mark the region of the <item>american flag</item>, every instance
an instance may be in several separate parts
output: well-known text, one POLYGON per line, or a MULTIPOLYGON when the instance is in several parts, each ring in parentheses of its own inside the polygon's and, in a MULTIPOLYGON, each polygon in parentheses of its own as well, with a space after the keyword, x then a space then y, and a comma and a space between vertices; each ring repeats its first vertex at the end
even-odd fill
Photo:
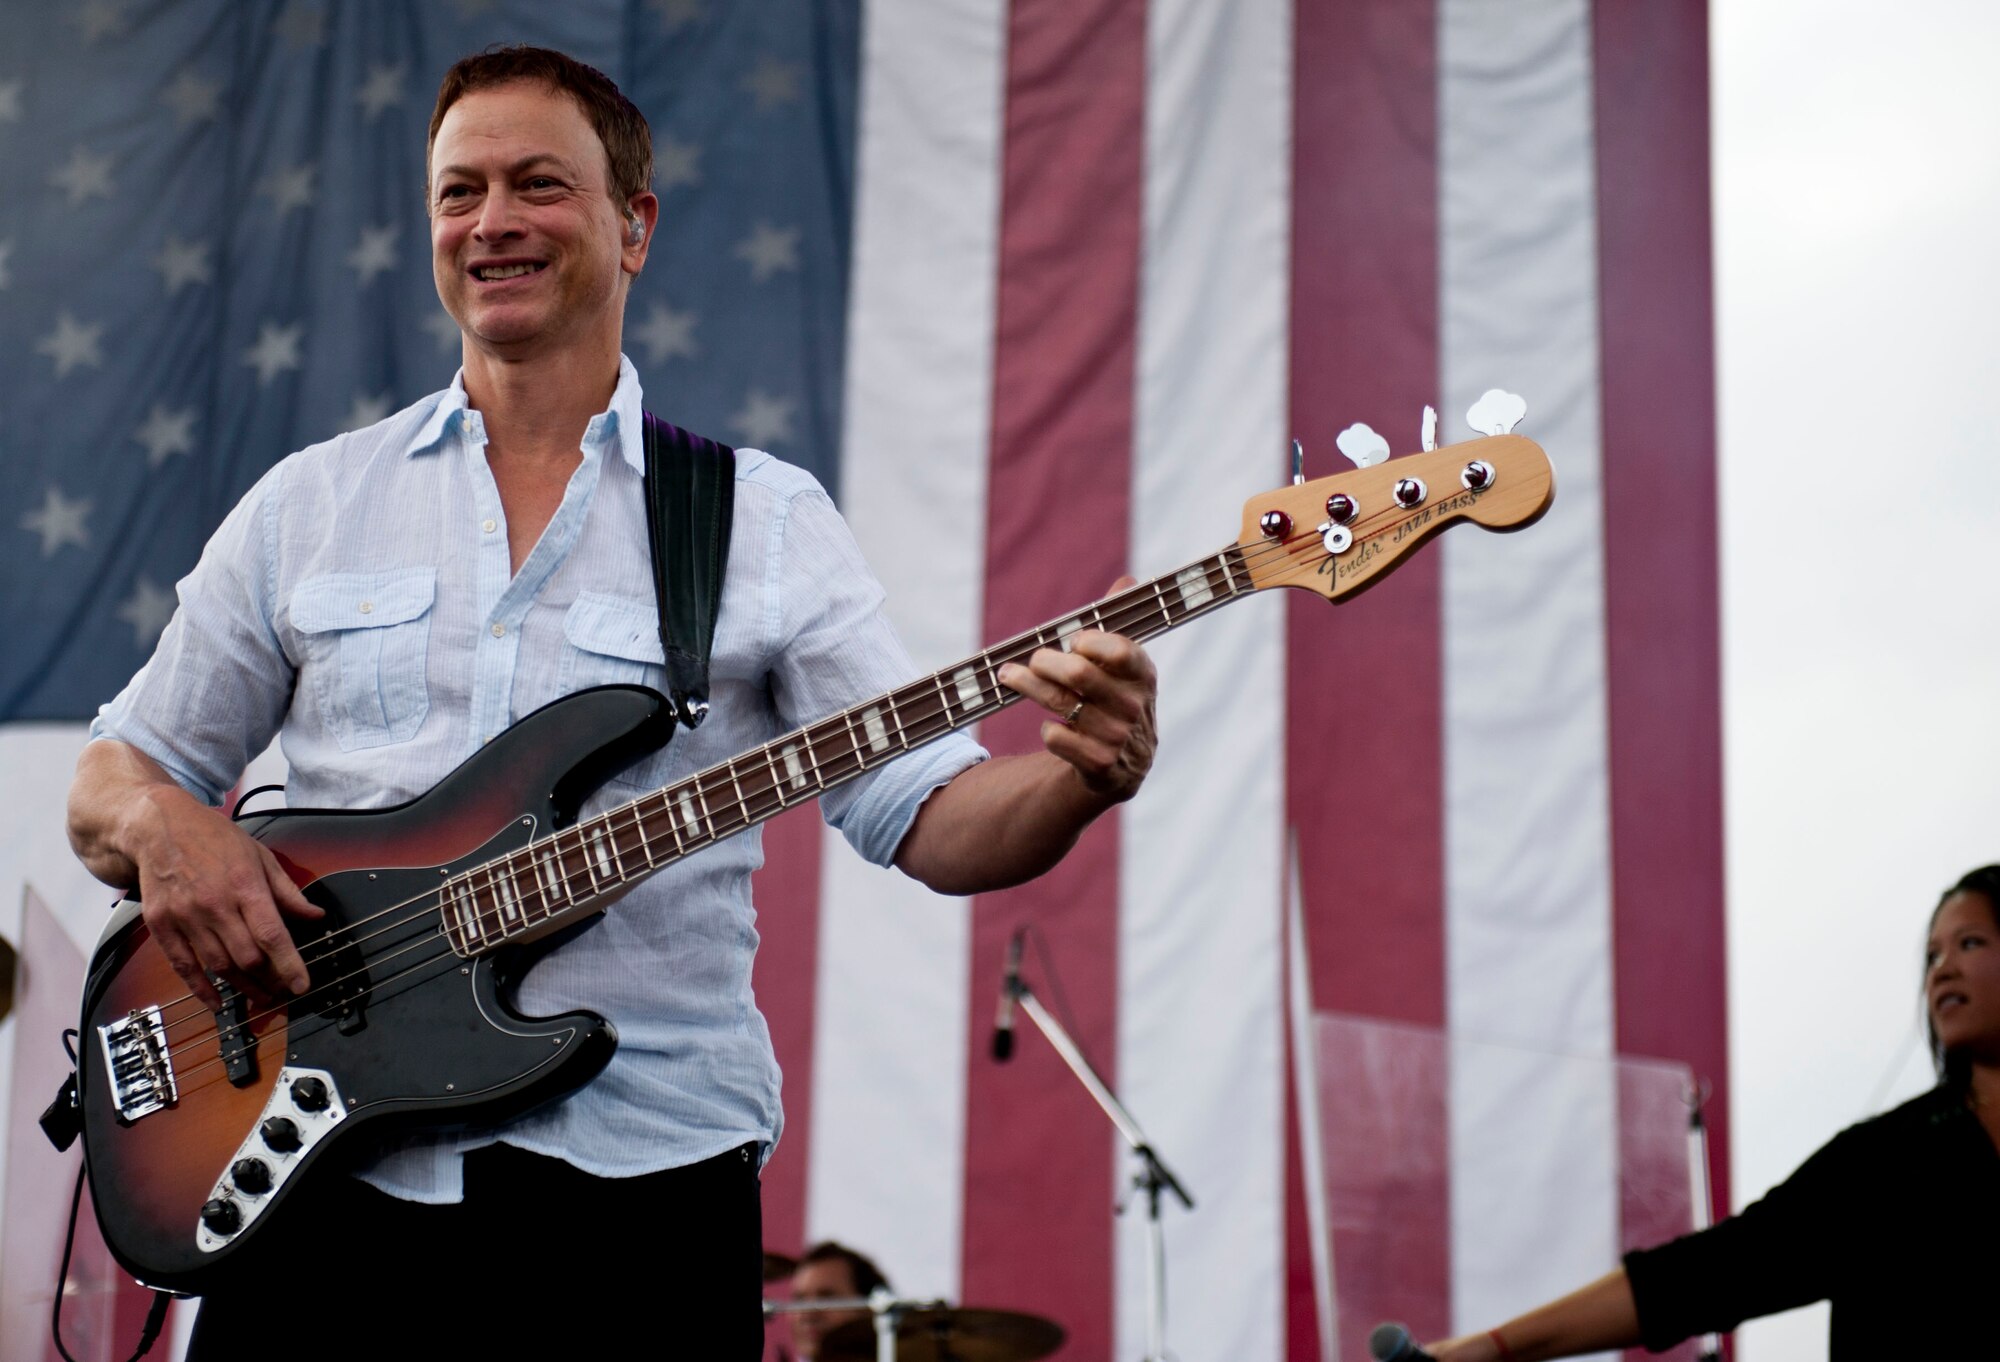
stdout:
MULTIPOLYGON (((766 1242, 783 1252, 830 1234, 871 1251, 906 1293, 1045 1315, 1069 1330, 1061 1358, 1137 1358, 1145 1340, 1146 1238, 1122 1144, 1038 1036, 1003 1068, 985 1055, 1006 940, 1033 922, 1028 981, 1058 1008, 1197 1201, 1166 1212, 1170 1349, 1184 1359, 1356 1358, 1378 1310, 1429 1336, 1489 1323, 1597 1274, 1656 1225, 1643 1175, 1659 1117, 1617 1063, 1667 1060, 1707 1082, 1721 1174, 1727 1150, 1706 34, 1701 0, 942 0, 863 6, 820 0, 413 4, 348 0, 17 5, 0 70, 0 400, 0 720, 15 835, 0 844, 0 888, 31 880, 85 943, 105 901, 62 862, 59 809, 81 721, 143 662, 206 535, 254 478, 285 452, 377 417, 449 381, 458 340, 429 283, 421 153, 433 90, 451 60, 495 41, 551 44, 610 73, 653 123, 662 227, 627 313, 626 346, 662 416, 805 465, 834 490, 926 669, 1074 609, 1124 572, 1159 573, 1232 540, 1242 500, 1285 481, 1295 433, 1314 477, 1336 469, 1335 433, 1364 420, 1410 451, 1429 403, 1453 440, 1482 389, 1511 388, 1557 468, 1557 507, 1520 537, 1456 530, 1352 605, 1258 597, 1158 642, 1163 750, 1142 797, 1093 829, 1059 871, 1017 891, 952 902, 857 862, 806 813, 767 828, 757 987, 786 1074, 787 1136, 765 1175, 766 1242), (1428 1038, 1430 1097, 1356 1148, 1364 1039, 1398 1029, 1428 1038), (1401 1159, 1433 1170, 1394 1228, 1343 1213, 1338 1190, 1401 1159), (1333 1283, 1383 1253, 1397 1266, 1367 1291, 1333 1283)), ((999 751, 1032 743, 1032 716, 1005 714, 982 734, 999 751)))

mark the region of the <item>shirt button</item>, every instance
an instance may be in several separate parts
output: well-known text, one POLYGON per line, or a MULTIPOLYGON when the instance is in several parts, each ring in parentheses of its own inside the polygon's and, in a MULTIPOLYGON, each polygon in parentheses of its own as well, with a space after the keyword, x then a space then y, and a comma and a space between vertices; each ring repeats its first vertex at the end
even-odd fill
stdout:
POLYGON ((496 638, 501 638, 505 636, 506 630, 504 624, 496 622, 491 627, 491 633, 496 638))
POLYGON ((489 518, 482 522, 482 530, 486 533, 493 533, 497 528, 497 520, 489 518))
POLYGON ((373 608, 371 601, 364 600, 359 605, 359 611, 364 614, 371 613, 373 608))

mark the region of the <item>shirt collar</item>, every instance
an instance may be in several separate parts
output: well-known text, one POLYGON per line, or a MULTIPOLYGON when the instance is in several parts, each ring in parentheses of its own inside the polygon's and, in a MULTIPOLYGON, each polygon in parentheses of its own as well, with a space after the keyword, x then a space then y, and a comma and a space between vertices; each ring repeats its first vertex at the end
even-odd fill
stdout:
MULTIPOLYGON (((613 441, 625 462, 636 472, 644 473, 643 425, 643 392, 633 364, 621 353, 618 381, 608 408, 591 419, 582 441, 585 447, 613 441)), ((462 367, 446 390, 436 395, 432 408, 407 447, 406 454, 414 455, 434 448, 455 425, 483 439, 483 426, 476 411, 469 408, 462 367)))

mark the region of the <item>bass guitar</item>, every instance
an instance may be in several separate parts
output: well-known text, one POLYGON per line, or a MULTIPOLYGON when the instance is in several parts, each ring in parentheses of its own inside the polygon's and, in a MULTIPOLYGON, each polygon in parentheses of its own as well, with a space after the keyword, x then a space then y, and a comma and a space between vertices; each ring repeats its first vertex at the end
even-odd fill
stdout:
POLYGON ((574 693, 522 719, 416 800, 378 811, 281 810, 243 820, 325 917, 293 928, 312 980, 304 994, 268 1004, 227 988, 219 1011, 187 994, 129 898, 118 907, 92 958, 83 1001, 77 1096, 92 1192, 104 1239, 119 1262, 147 1285, 197 1294, 286 1213, 288 1196, 344 1150, 392 1129, 493 1123, 571 1091, 602 1070, 617 1043, 611 1024, 591 1012, 525 1017, 510 1004, 510 986, 554 934, 590 921, 622 890, 678 860, 1014 702, 997 670, 1094 627, 1145 640, 1256 590, 1297 586, 1336 601, 1369 587, 1427 538, 1461 520, 1504 531, 1532 524, 1552 503, 1553 473, 1541 448, 1510 430, 1518 398, 1484 438, 1386 461, 1387 443, 1345 432, 1341 444, 1362 467, 1251 498, 1229 547, 613 809, 580 821, 579 808, 603 780, 666 744, 674 729, 668 702, 648 688, 612 685, 574 693))

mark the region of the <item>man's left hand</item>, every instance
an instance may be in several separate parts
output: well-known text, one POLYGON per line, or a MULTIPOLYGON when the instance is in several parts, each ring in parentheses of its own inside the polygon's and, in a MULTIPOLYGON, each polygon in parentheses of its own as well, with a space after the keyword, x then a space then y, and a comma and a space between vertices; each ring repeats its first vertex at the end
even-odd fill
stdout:
MULTIPOLYGON (((1087 629, 1071 637, 1069 650, 1037 649, 1025 667, 1012 663, 1000 668, 999 681, 1055 716, 1041 725, 1041 738, 1048 751, 1069 764, 1087 789, 1106 802, 1122 802, 1136 793, 1152 764, 1157 739, 1156 722, 1157 675, 1153 662, 1140 644, 1120 634, 1087 629)), ((1113 583, 1112 594, 1136 583, 1130 576, 1113 583)))

